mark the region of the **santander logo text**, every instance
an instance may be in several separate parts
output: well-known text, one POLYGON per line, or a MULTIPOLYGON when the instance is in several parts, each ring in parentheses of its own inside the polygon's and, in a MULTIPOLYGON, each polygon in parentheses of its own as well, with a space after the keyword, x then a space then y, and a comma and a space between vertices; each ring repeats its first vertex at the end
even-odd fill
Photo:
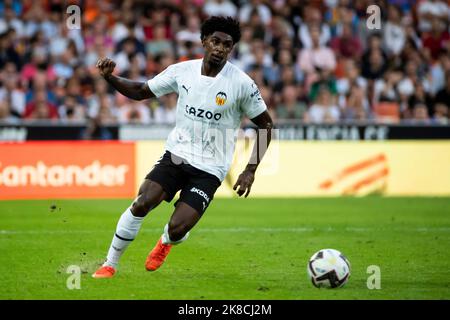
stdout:
POLYGON ((96 160, 86 166, 72 165, 49 165, 42 161, 38 161, 33 165, 22 165, 24 166, 11 165, 3 166, 0 162, 0 186, 11 187, 24 187, 29 186, 52 187, 82 186, 89 187, 97 187, 101 186, 108 187, 112 187, 123 186, 126 181, 126 173, 130 170, 129 166, 124 164, 118 165, 102 164, 100 161, 96 160))

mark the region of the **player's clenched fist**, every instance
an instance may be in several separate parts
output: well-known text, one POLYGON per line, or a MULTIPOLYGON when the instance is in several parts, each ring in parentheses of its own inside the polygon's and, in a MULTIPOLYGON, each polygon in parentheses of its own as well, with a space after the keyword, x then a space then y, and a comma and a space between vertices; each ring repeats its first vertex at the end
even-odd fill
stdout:
POLYGON ((111 75, 116 65, 116 63, 112 60, 108 58, 103 58, 97 61, 96 67, 99 69, 101 76, 105 77, 111 75))

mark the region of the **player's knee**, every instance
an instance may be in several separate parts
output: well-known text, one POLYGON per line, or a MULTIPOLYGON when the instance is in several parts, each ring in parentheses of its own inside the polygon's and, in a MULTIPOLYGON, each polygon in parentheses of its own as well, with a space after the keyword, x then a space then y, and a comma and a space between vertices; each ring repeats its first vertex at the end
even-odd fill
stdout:
POLYGON ((158 205, 158 201, 152 197, 141 195, 133 202, 132 207, 132 211, 133 215, 140 217, 142 217, 146 216, 149 211, 158 205))

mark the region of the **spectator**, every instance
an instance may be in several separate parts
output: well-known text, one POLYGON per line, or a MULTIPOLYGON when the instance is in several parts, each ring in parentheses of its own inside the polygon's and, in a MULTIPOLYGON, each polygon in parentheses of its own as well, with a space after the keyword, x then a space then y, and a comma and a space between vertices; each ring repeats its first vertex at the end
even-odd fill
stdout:
POLYGON ((8 61, 14 63, 17 69, 20 69, 22 64, 20 56, 13 44, 12 37, 13 32, 12 29, 8 29, 8 30, 0 34, 0 68, 3 68, 8 61))
POLYGON ((285 18, 279 15, 273 16, 272 22, 268 30, 266 40, 271 46, 273 48, 277 51, 284 48, 281 47, 281 42, 286 39, 291 42, 291 40, 294 36, 294 31, 285 18))
POLYGON ((313 47, 317 47, 326 46, 331 39, 331 32, 330 28, 327 24, 323 23, 321 14, 319 10, 314 7, 310 6, 305 8, 304 19, 305 22, 300 24, 300 27, 298 33, 299 39, 304 49, 312 49, 313 47), (312 32, 316 32, 317 34, 313 36, 312 32))
POLYGON ((442 125, 446 125, 450 123, 449 118, 450 120, 449 108, 448 104, 438 103, 437 102, 434 106, 434 111, 432 121, 432 123, 442 125))
POLYGON ((338 92, 337 89, 337 83, 335 79, 332 75, 330 71, 326 69, 317 68, 317 72, 318 76, 317 81, 313 83, 309 92, 309 97, 310 101, 315 101, 317 96, 320 89, 326 88, 330 93, 332 95, 333 99, 335 99, 338 92))
POLYGON ((297 52, 298 50, 294 48, 293 42, 290 37, 286 36, 282 36, 284 37, 280 38, 278 44, 274 53, 273 54, 273 59, 276 63, 281 64, 287 64, 291 65, 295 60, 297 57, 297 52), (281 54, 287 52, 290 56, 291 57, 287 57, 289 61, 290 62, 283 62, 281 54))
POLYGON ((173 35, 173 31, 170 25, 167 21, 167 16, 168 12, 160 5, 150 5, 146 6, 144 10, 144 14, 142 18, 142 26, 146 41, 152 40, 154 37, 154 27, 158 25, 163 25, 165 30, 164 34, 164 38, 168 39, 172 39, 173 35))
POLYGON ((241 68, 245 70, 245 67, 242 61, 246 59, 247 57, 251 55, 252 41, 253 41, 252 34, 252 30, 249 26, 243 25, 241 29, 241 40, 235 45, 235 49, 234 50, 236 59, 233 59, 233 63, 237 64, 241 68))
POLYGON ((35 92, 35 96, 34 100, 27 104, 24 114, 25 119, 37 120, 41 120, 58 119, 58 112, 56 106, 52 104, 47 101, 46 93, 44 90, 40 90, 35 92))
POLYGON ((275 117, 273 118, 276 119, 275 109, 275 105, 273 91, 271 88, 271 86, 262 85, 261 87, 260 85, 260 93, 262 98, 266 103, 266 104, 268 107, 268 112, 275 117))
POLYGON ((348 25, 352 28, 352 32, 356 31, 358 27, 359 19, 356 13, 355 4, 353 4, 348 0, 328 0, 326 5, 330 8, 326 14, 331 29, 332 35, 337 36, 341 35, 343 30, 343 26, 348 25))
POLYGON ((269 8, 269 7, 264 4, 263 4, 262 0, 250 0, 249 3, 245 4, 240 10, 239 15, 239 19, 241 23, 248 23, 250 20, 251 14, 253 10, 256 10, 263 24, 266 26, 270 23, 272 18, 272 14, 269 8))
POLYGON ((8 101, 0 100, 0 124, 4 123, 5 124, 14 124, 18 122, 19 120, 19 118, 15 116, 11 113, 10 105, 9 105, 8 101))
POLYGON ((340 111, 338 106, 334 102, 334 100, 328 88, 322 86, 319 90, 316 100, 305 115, 305 121, 313 123, 336 123, 340 118, 340 111))
POLYGON ((401 22, 401 11, 397 6, 393 5, 388 5, 388 18, 384 26, 383 40, 388 53, 396 56, 401 53, 405 44, 406 38, 406 34, 401 22))
POLYGON ((430 87, 431 85, 430 92, 433 95, 437 94, 442 88, 444 88, 447 82, 446 79, 446 72, 450 71, 450 51, 445 50, 441 50, 438 60, 429 67, 430 87))
POLYGON ((430 114, 432 114, 432 108, 434 103, 434 99, 432 97, 425 89, 422 83, 418 82, 414 87, 414 92, 409 96, 408 101, 408 109, 404 111, 403 117, 406 118, 410 118, 414 106, 418 104, 423 104, 427 106, 428 112, 430 114))
POLYGON ((302 2, 304 1, 296 0, 286 0, 283 4, 282 2, 278 9, 278 13, 284 17, 291 27, 293 31, 293 39, 296 43, 300 41, 298 31, 299 33, 300 26, 302 22, 302 18, 304 15, 304 11, 305 7, 302 2))
POLYGON ((364 89, 356 84, 351 87, 347 96, 346 97, 346 102, 343 109, 342 114, 342 120, 349 120, 366 121, 372 118, 370 112, 370 106, 364 89))
POLYGON ((383 77, 388 67, 387 62, 385 59, 381 50, 372 50, 368 58, 368 62, 367 64, 363 62, 362 76, 370 80, 375 80, 379 79, 383 77))
POLYGON ((115 107, 108 104, 108 100, 106 96, 101 96, 100 99, 100 105, 98 113, 96 117, 96 119, 100 121, 98 122, 102 125, 112 125, 117 124, 117 111, 115 107))
POLYGON ((44 7, 42 6, 40 2, 32 2, 31 6, 25 11, 23 15, 24 23, 24 36, 30 38, 38 32, 42 23, 42 22, 46 20, 47 14, 44 7))
POLYGON ((395 69, 389 69, 385 74, 383 78, 376 81, 374 91, 374 104, 378 104, 381 101, 386 101, 400 103, 400 94, 398 88, 398 84, 402 78, 403 74, 401 70, 395 69))
POLYGON ((87 113, 88 117, 93 119, 97 117, 101 106, 101 101, 104 101, 105 104, 111 106, 114 110, 115 104, 115 100, 113 96, 107 92, 107 84, 102 78, 97 78, 95 81, 93 93, 86 98, 87 108, 87 113))
MULTIPOLYGON (((196 54, 200 53, 202 50, 202 46, 200 38, 200 19, 196 16, 192 16, 188 18, 186 27, 177 32, 176 37, 177 44, 178 48, 178 55, 185 55, 188 49, 184 46, 188 41, 191 45, 190 50, 196 54)), ((158 30, 161 32, 163 30, 158 30)), ((154 54, 153 52, 150 53, 154 54)))
POLYGON ((30 82, 36 77, 38 73, 44 73, 45 77, 48 82, 52 82, 56 80, 56 74, 53 65, 49 63, 47 55, 44 49, 37 49, 33 51, 32 61, 26 64, 23 68, 21 74, 21 79, 24 87, 29 87, 30 82))
POLYGON ((334 71, 336 64, 336 59, 334 53, 331 49, 320 44, 320 31, 318 27, 312 27, 310 31, 311 33, 312 45, 311 49, 305 49, 301 50, 298 56, 297 63, 299 64, 300 68, 306 75, 307 88, 311 83, 315 81, 317 77, 317 68, 334 71))
POLYGON ((250 14, 250 18, 248 24, 249 26, 252 30, 252 38, 264 41, 266 40, 266 28, 257 10, 255 9, 253 10, 252 10, 250 14))
POLYGON ((118 123, 141 124, 146 124, 150 123, 150 112, 147 106, 142 101, 138 101, 132 100, 127 99, 127 103, 121 106, 118 111, 118 123))
POLYGON ((360 75, 360 70, 356 64, 355 60, 349 59, 345 62, 344 69, 344 76, 336 81, 336 86, 337 92, 342 98, 349 94, 351 87, 355 85, 361 88, 366 92, 368 84, 366 79, 360 75))
POLYGON ((159 24, 154 26, 153 31, 153 39, 147 42, 146 50, 149 55, 153 56, 161 54, 172 53, 173 51, 171 41, 166 38, 165 33, 166 33, 165 28, 163 24, 159 24))
POLYGON ((108 23, 107 16, 101 15, 94 23, 88 26, 86 31, 84 35, 86 49, 91 50, 93 46, 97 45, 98 46, 102 46, 109 56, 114 50, 114 46, 115 44, 111 35, 110 27, 108 29, 108 23))
POLYGON ((5 101, 10 109, 11 114, 19 118, 24 114, 26 101, 24 92, 18 88, 19 78, 17 74, 13 73, 14 74, 7 74, 3 77, 4 87, 0 87, 0 101, 5 101))
POLYGON ((430 122, 428 111, 426 105, 419 103, 413 107, 413 113, 412 117, 410 121, 413 123, 418 124, 429 124, 430 122))
POLYGON ((97 117, 89 120, 86 129, 82 132, 81 136, 83 139, 94 140, 113 140, 114 136, 111 130, 107 126, 111 124, 111 121, 109 111, 107 108, 101 108, 99 113, 97 117))
POLYGON ((3 14, 0 14, 0 34, 7 32, 10 29, 14 29, 15 32, 18 37, 23 37, 25 32, 24 28, 24 24, 22 20, 17 18, 18 13, 16 12, 20 10, 21 9, 15 10, 14 9, 14 5, 5 5, 3 9, 3 14))
POLYGON ((64 103, 58 107, 58 114, 60 119, 67 122, 82 122, 86 117, 85 113, 86 113, 85 107, 78 103, 76 97, 68 95, 64 99, 64 103))
POLYGON ((264 83, 268 84, 272 84, 276 82, 277 78, 277 77, 276 73, 272 67, 272 61, 270 56, 266 54, 264 50, 262 49, 256 49, 253 56, 254 60, 252 64, 249 66, 249 70, 250 69, 260 68, 261 69, 263 73, 264 83))
POLYGON ((450 107, 450 70, 448 70, 446 76, 446 83, 445 87, 438 91, 435 97, 435 103, 447 105, 445 106, 450 107))
POLYGON ((65 93, 68 95, 73 96, 76 100, 78 104, 86 105, 86 100, 83 96, 81 91, 81 87, 80 80, 75 77, 71 77, 66 83, 65 93))
POLYGON ((143 29, 140 24, 136 20, 136 16, 131 8, 123 8, 123 10, 118 16, 118 21, 114 25, 111 31, 111 36, 114 43, 121 43, 125 39, 131 37, 137 38, 140 42, 145 40, 145 35, 143 29))
POLYGON ((281 103, 281 99, 282 93, 285 87, 288 86, 293 86, 297 87, 301 83, 296 79, 295 75, 294 68, 287 66, 286 66, 281 69, 281 75, 279 80, 273 87, 273 92, 274 94, 273 99, 275 104, 277 104, 281 103))
POLYGON ((290 51, 286 49, 280 49, 278 52, 278 61, 274 65, 272 69, 274 73, 272 78, 276 80, 275 84, 281 79, 283 70, 288 69, 292 69, 294 77, 296 82, 301 82, 305 76, 298 65, 294 63, 294 60, 290 51))
MULTIPOLYGON (((140 70, 144 70, 146 65, 145 55, 138 51, 136 44, 136 39, 131 37, 124 40, 123 46, 121 51, 116 54, 115 59, 117 71, 121 73, 129 69, 131 64, 131 60, 135 58, 138 60, 140 70)), ((155 38, 155 40, 148 42, 148 49, 150 53, 159 52, 159 50, 164 50, 164 47, 160 41, 155 38)), ((156 37, 159 37, 159 33, 156 28, 156 37)))
POLYGON ((430 62, 436 61, 441 50, 444 49, 450 50, 450 34, 445 29, 441 27, 438 20, 433 20, 431 24, 431 29, 429 33, 424 33, 422 40, 425 53, 430 62))
POLYGON ((298 93, 299 91, 295 86, 289 85, 283 88, 282 97, 282 102, 277 106, 276 111, 276 119, 296 119, 300 120, 303 119, 307 109, 307 104, 303 101, 299 101, 298 93))
POLYGON ((419 67, 414 60, 407 61, 403 71, 403 77, 398 84, 398 90, 400 94, 403 98, 407 100, 415 91, 415 87, 420 85, 426 92, 430 92, 430 83, 424 78, 420 77, 419 72, 420 72, 419 67))
POLYGON ((57 62, 54 65, 54 70, 56 77, 66 79, 72 78, 74 70, 72 64, 72 55, 69 50, 66 50, 57 60, 56 58, 57 62))
MULTIPOLYGON (((266 44, 261 40, 254 40, 251 46, 251 51, 240 59, 244 69, 246 71, 250 69, 255 65, 267 67, 271 68, 272 64, 273 64, 272 57, 266 50, 266 44)), ((270 76, 267 73, 266 76, 270 76)))
POLYGON ((227 0, 207 0, 203 9, 203 11, 206 15, 211 16, 227 16, 236 17, 238 11, 237 10, 236 6, 231 1, 227 0))
POLYGON ((418 28, 420 32, 426 32, 431 31, 433 21, 438 21, 440 25, 448 22, 449 10, 449 6, 444 1, 438 0, 424 0, 419 3, 417 7, 418 23, 418 28))
POLYGON ((408 18, 404 18, 402 22, 405 34, 405 42, 403 47, 402 54, 403 54, 405 50, 409 50, 405 46, 410 45, 413 49, 417 50, 417 49, 422 47, 422 42, 414 26, 414 22, 411 16, 408 18))
MULTIPOLYGON (((372 64, 380 64, 385 66, 387 65, 388 57, 386 53, 382 47, 382 35, 379 33, 374 33, 369 36, 367 48, 364 52, 362 58, 361 63, 362 61, 363 70, 368 70, 364 66, 368 66, 372 64), (379 57, 375 58, 374 55, 381 55, 380 59, 379 57), (374 62, 376 59, 377 63, 374 62)), ((363 76, 365 77, 365 72, 363 71, 363 76)))
POLYGON ((359 38, 354 35, 352 29, 351 25, 345 23, 342 28, 342 32, 340 36, 332 39, 330 46, 334 51, 337 58, 349 58, 353 60, 358 60, 362 54, 362 46, 359 38))
POLYGON ((56 34, 52 37, 48 38, 49 40, 49 52, 52 57, 56 58, 60 56, 65 52, 68 47, 70 39, 68 36, 69 32, 68 33, 69 30, 65 24, 61 23, 58 25, 54 27, 58 30, 56 34))
POLYGON ((51 85, 45 73, 41 71, 38 71, 35 75, 32 81, 30 88, 26 93, 26 103, 28 103, 33 100, 35 96, 35 92, 40 91, 44 91, 46 92, 47 100, 51 103, 55 105, 57 105, 56 97, 54 92, 55 91, 51 90, 51 85))
POLYGON ((184 54, 180 56, 179 61, 184 61, 197 59, 201 59, 203 56, 202 54, 198 53, 198 48, 196 48, 192 42, 188 41, 187 40, 184 44, 185 52, 184 54))

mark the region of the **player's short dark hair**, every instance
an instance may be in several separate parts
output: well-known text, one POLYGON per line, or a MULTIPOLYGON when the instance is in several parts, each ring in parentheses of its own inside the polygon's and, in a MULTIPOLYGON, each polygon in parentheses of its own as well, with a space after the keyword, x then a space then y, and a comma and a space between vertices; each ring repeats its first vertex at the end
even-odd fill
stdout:
POLYGON ((233 40, 233 45, 240 41, 241 35, 240 27, 239 22, 235 19, 231 17, 212 16, 205 20, 201 27, 201 40, 203 40, 208 36, 212 34, 217 31, 225 33, 231 36, 233 40))

